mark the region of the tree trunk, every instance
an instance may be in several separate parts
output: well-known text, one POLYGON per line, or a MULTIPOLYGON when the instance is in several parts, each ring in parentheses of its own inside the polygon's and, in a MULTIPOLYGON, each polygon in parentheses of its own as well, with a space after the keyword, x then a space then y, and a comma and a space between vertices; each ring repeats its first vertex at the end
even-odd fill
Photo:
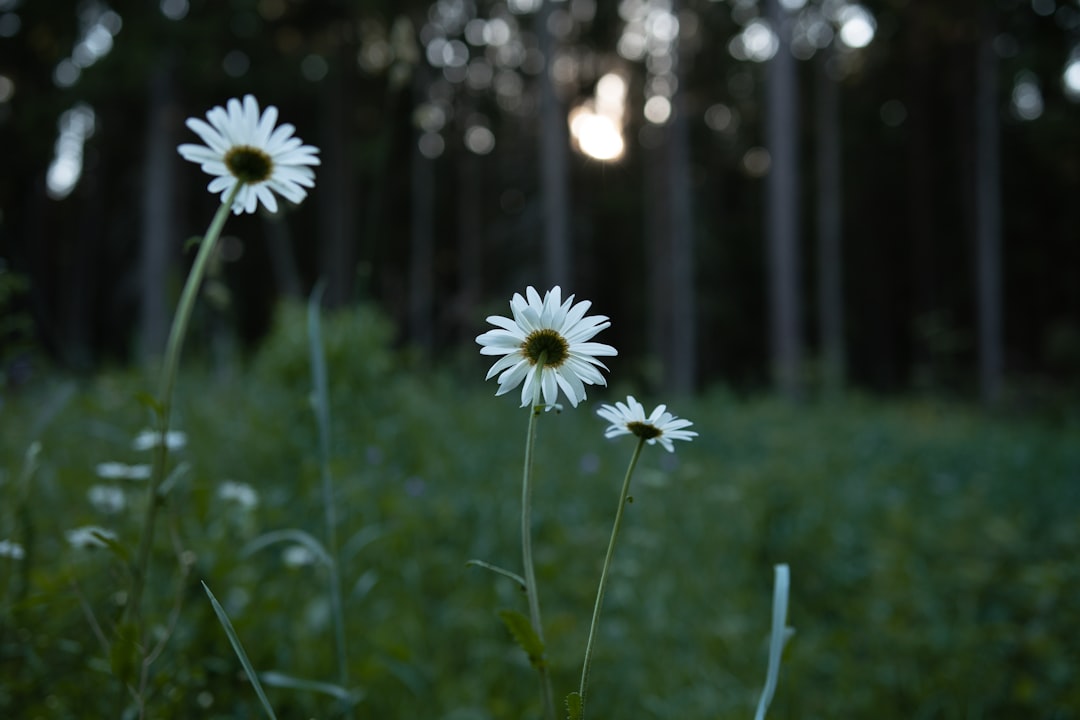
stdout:
POLYGON ((343 43, 338 55, 337 71, 331 71, 321 83, 322 147, 336 150, 320 154, 322 164, 317 168, 318 198, 317 205, 321 221, 320 254, 319 258, 320 274, 326 283, 325 303, 328 308, 340 307, 352 299, 356 272, 355 221, 354 207, 356 203, 353 180, 348 162, 350 142, 349 119, 353 104, 353 89, 356 85, 354 74, 350 69, 355 65, 355 46, 343 43))
MULTIPOLYGON (((411 153, 410 178, 410 206, 411 210, 408 299, 408 335, 411 342, 428 354, 433 346, 433 321, 432 314, 434 291, 434 234, 433 219, 435 211, 435 185, 434 162, 422 155, 417 140, 421 128, 416 128, 411 153)), ((415 68, 413 75, 413 88, 414 104, 418 105, 426 100, 428 93, 426 67, 415 68)))
POLYGON ((539 147, 543 214, 543 258, 545 283, 550 286, 558 284, 573 293, 573 269, 571 259, 571 240, 569 224, 569 186, 568 157, 569 147, 566 111, 557 93, 552 73, 557 47, 548 27, 552 0, 543 0, 541 11, 537 15, 537 30, 540 40, 540 48, 545 60, 545 70, 540 77, 539 147))
POLYGON ((975 217, 979 377, 981 399, 987 406, 996 404, 1000 400, 1003 373, 1002 284, 1002 261, 1001 174, 999 113, 997 97, 998 63, 992 44, 996 28, 995 11, 987 6, 983 13, 976 68, 975 109, 975 217))
POLYGON ((170 322, 170 308, 167 293, 169 273, 180 248, 176 231, 175 180, 177 173, 178 157, 174 127, 176 116, 171 60, 165 58, 151 75, 145 143, 141 229, 139 342, 136 351, 140 361, 159 356, 164 350, 170 322))
MULTIPOLYGON (((671 333, 670 352, 667 364, 667 390, 678 395, 688 395, 693 391, 696 377, 696 322, 694 262, 694 232, 689 127, 685 105, 685 94, 678 90, 672 99, 673 117, 667 129, 668 151, 668 183, 671 243, 671 314, 670 321, 671 333)), ((676 71, 679 77, 679 88, 685 84, 685 73, 680 72, 681 65, 675 52, 676 71)))
POLYGON ((817 270, 821 371, 822 387, 827 394, 834 394, 843 389, 846 377, 846 353, 844 327, 842 271, 842 193, 839 103, 839 83, 830 76, 829 65, 834 53, 831 47, 818 54, 816 73, 817 87, 816 99, 817 163, 818 176, 817 191, 817 221, 818 237, 817 270))
POLYGON ((775 387, 786 397, 796 399, 801 392, 802 343, 800 325, 800 281, 797 130, 798 94, 795 57, 790 53, 791 17, 777 0, 767 0, 768 15, 779 38, 779 52, 768 62, 766 82, 766 140, 771 159, 767 183, 766 220, 765 225, 767 242, 771 362, 775 387))

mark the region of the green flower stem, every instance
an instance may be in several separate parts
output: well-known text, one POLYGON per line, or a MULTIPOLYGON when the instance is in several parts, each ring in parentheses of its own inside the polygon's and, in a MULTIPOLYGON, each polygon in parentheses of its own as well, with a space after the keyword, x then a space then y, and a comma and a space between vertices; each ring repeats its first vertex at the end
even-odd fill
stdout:
POLYGON ((169 429, 173 393, 183 344, 198 293, 226 220, 242 184, 237 183, 217 211, 200 245, 199 251, 185 283, 171 327, 164 358, 156 409, 158 444, 155 449, 151 477, 148 484, 146 511, 133 576, 132 593, 126 608, 132 621, 139 622, 142 596, 149 567, 159 503, 158 493, 164 478, 168 455, 167 436, 169 429))
POLYGON ((579 690, 581 701, 581 719, 585 719, 586 691, 601 609, 603 602, 609 572, 613 557, 616 542, 620 529, 624 511, 627 502, 631 478, 645 442, 645 438, 640 438, 633 453, 625 476, 609 543, 603 565, 584 657, 582 675, 579 690))
MULTIPOLYGON (((536 419, 542 411, 541 406, 534 404, 531 408, 526 445, 522 487, 522 546, 525 584, 529 607, 531 623, 538 639, 543 644, 544 640, 535 572, 532 555, 531 530, 532 481, 534 450, 536 434, 536 419)), ((541 662, 536 665, 540 676, 544 716, 548 720, 555 720, 555 708, 551 681, 545 662, 541 662)), ((542 358, 539 367, 544 367, 542 358)))

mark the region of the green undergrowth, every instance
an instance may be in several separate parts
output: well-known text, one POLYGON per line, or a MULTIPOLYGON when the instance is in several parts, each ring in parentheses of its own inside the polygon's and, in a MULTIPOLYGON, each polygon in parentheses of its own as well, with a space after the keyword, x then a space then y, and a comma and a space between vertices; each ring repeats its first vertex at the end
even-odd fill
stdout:
MULTIPOLYGON (((1071 718, 1080 716, 1080 560, 1080 427, 994 416, 931 400, 850 399, 797 406, 715 390, 671 404, 701 435, 672 455, 650 446, 638 467, 609 587, 590 685, 590 708, 595 718, 750 718, 765 675, 773 564, 791 565, 791 639, 770 718, 1071 718)), ((330 393, 331 455, 347 635, 348 687, 358 717, 474 720, 539 716, 535 676, 497 616, 501 609, 525 610, 525 598, 512 581, 464 563, 475 558, 517 571, 520 561, 520 464, 528 414, 481 380, 488 364, 477 354, 469 373, 421 367, 391 349, 392 328, 375 313, 360 309, 323 318, 330 393)), ((284 308, 275 331, 255 357, 233 367, 205 369, 194 356, 178 381, 174 427, 187 433, 163 512, 145 607, 168 643, 152 667, 148 717, 255 718, 263 711, 201 586, 205 581, 228 614, 255 670, 310 681, 337 683, 327 575, 295 542, 266 534, 291 528, 325 539, 304 308, 284 308), (222 496, 222 487, 253 489, 258 504, 244 508, 251 495, 222 496)), ((137 546, 145 481, 98 477, 99 463, 149 463, 131 439, 151 422, 137 395, 155 384, 137 371, 116 371, 79 382, 47 377, 5 398, 0 417, 0 538, 20 543, 24 557, 0 559, 0 716, 24 718, 121 717, 131 698, 111 673, 107 647, 128 586, 122 553, 137 546), (64 533, 91 524, 116 532, 116 549, 72 547, 64 533), (89 500, 94 485, 118 489, 125 506, 109 513, 89 500)), ((596 582, 632 441, 605 441, 595 407, 627 391, 597 389, 583 406, 540 417, 534 508, 535 554, 556 696, 575 690, 596 582)), ((271 674, 266 690, 279 717, 341 717, 342 700, 322 691, 281 687, 271 674)), ((635 393, 647 406, 666 400, 635 393)))

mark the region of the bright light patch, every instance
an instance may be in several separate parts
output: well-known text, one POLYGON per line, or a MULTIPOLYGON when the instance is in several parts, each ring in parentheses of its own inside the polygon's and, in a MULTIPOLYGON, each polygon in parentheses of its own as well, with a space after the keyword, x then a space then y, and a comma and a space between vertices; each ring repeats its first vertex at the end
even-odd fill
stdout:
POLYGON ((1073 101, 1080 101, 1080 52, 1075 52, 1067 65, 1063 74, 1063 83, 1065 92, 1068 98, 1073 101))
POLYGON ((612 161, 620 159, 626 150, 622 132, 622 125, 625 114, 625 104, 628 87, 625 79, 617 73, 609 73, 598 79, 594 97, 571 111, 568 119, 571 135, 578 150, 588 156, 601 161, 612 161))
POLYGON ((542 0, 510 0, 508 3, 508 8, 512 13, 523 14, 535 12, 541 7, 542 0))
POLYGON ((644 117, 651 123, 659 125, 665 123, 670 119, 672 112, 671 101, 666 97, 657 95, 648 99, 645 104, 643 110, 644 117))
POLYGON ((614 120, 604 115, 594 113, 584 108, 579 108, 571 113, 570 130, 581 152, 597 160, 610 161, 620 158, 625 150, 625 145, 620 129, 614 120))
POLYGON ((83 166, 83 150, 85 142, 94 132, 95 116, 92 108, 84 104, 79 104, 62 115, 59 122, 59 133, 55 146, 55 156, 48 169, 46 177, 47 193, 54 200, 63 199, 71 193, 80 178, 83 166))
POLYGON ((733 57, 739 60, 748 60, 756 62, 765 62, 772 58, 779 49, 779 41, 768 22, 761 19, 755 19, 748 24, 739 35, 735 36, 729 44, 729 51, 733 57))
POLYGON ((495 137, 491 130, 483 126, 475 125, 470 127, 466 130, 464 139, 466 147, 475 154, 482 155, 490 154, 495 146, 495 137))
POLYGON ((181 20, 188 15, 189 8, 189 4, 188 0, 161 0, 160 5, 160 10, 167 19, 175 21, 181 20))
POLYGON ((1018 75, 1017 79, 1012 92, 1011 107, 1013 113, 1018 119, 1030 121, 1037 119, 1042 115, 1044 107, 1043 97, 1034 75, 1028 71, 1018 75))
POLYGON ((15 92, 15 83, 8 77, 4 75, 0 75, 0 104, 10 101, 15 92))
POLYGON ((865 47, 871 43, 875 35, 876 29, 876 22, 868 10, 859 5, 848 5, 841 10, 838 18, 840 23, 839 38, 842 43, 849 48, 858 49, 865 47))

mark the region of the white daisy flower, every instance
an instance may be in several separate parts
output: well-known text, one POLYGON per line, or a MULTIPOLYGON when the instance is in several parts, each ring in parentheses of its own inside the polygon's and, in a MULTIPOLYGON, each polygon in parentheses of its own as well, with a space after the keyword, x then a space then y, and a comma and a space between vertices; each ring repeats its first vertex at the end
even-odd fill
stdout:
POLYGON ((489 316, 486 321, 498 327, 476 337, 482 355, 503 355, 490 367, 485 380, 498 375, 499 388, 496 395, 503 395, 521 384, 521 407, 540 405, 541 392, 545 405, 554 406, 560 388, 574 407, 586 397, 584 385, 607 385, 598 368, 607 369, 597 356, 614 356, 618 353, 612 346, 588 341, 611 324, 606 316, 584 316, 592 303, 586 300, 574 305, 574 295, 562 302, 560 286, 555 286, 542 298, 531 285, 524 296, 516 292, 510 303, 513 319, 500 316, 489 316))
POLYGON ((605 437, 610 438, 622 435, 634 435, 650 444, 660 443, 668 452, 674 452, 673 440, 691 441, 699 433, 683 429, 693 425, 691 421, 679 418, 666 411, 666 405, 660 404, 647 418, 643 406, 632 396, 627 396, 627 403, 618 402, 615 406, 604 404, 597 410, 597 414, 612 424, 605 431, 605 437))
POLYGON ((269 212, 277 211, 276 193, 294 203, 300 203, 308 193, 303 187, 314 187, 314 171, 308 166, 319 165, 318 149, 293 136, 295 127, 288 123, 275 127, 278 116, 277 108, 269 105, 260 116, 258 103, 252 95, 246 95, 242 102, 235 98, 228 100, 227 108, 214 107, 206 115, 208 121, 190 117, 185 124, 204 141, 205 145, 182 144, 177 149, 184 159, 200 164, 204 172, 216 177, 207 185, 210 193, 220 193, 223 203, 238 182, 242 186, 234 200, 232 209, 235 214, 254 213, 260 200, 269 212))

